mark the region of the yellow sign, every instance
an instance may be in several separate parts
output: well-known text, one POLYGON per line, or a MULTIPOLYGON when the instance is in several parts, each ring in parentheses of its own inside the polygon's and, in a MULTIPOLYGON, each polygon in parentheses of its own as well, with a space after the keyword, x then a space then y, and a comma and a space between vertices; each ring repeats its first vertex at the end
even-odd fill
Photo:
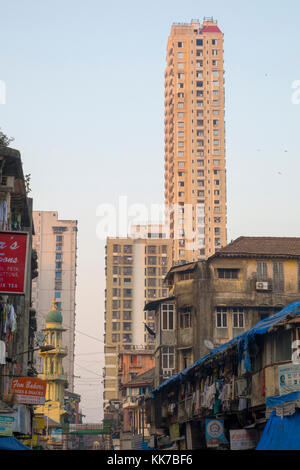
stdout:
POLYGON ((44 416, 40 417, 35 416, 34 418, 33 416, 33 429, 35 432, 43 430, 45 427, 45 418, 44 416))

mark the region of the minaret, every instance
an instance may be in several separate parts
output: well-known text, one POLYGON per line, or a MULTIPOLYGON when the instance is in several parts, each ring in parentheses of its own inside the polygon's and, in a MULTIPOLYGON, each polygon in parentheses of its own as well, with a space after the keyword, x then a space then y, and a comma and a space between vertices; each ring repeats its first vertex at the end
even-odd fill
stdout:
POLYGON ((63 424, 62 416, 66 413, 64 409, 64 391, 68 384, 66 375, 63 370, 62 363, 63 358, 68 354, 67 348, 62 346, 62 332, 67 330, 62 328, 62 315, 55 307, 55 299, 53 299, 53 304, 52 308, 47 315, 45 320, 46 324, 46 328, 44 330, 46 340, 45 344, 53 347, 53 349, 46 351, 40 351, 39 354, 43 359, 43 373, 38 376, 47 382, 46 397, 45 405, 39 407, 36 411, 36 413, 42 413, 57 422, 63 424))

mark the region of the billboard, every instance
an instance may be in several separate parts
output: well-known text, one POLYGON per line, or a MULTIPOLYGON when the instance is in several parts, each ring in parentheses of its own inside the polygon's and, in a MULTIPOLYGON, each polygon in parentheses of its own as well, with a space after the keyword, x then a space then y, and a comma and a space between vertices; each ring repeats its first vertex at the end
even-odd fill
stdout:
POLYGON ((235 430, 230 430, 230 449, 233 450, 244 450, 253 449, 257 446, 258 440, 258 434, 256 429, 239 429, 235 430))
POLYGON ((28 234, 24 232, 4 232, 0 231, 0 293, 15 294, 24 294, 25 290, 27 254, 28 248, 28 234))
POLYGON ((278 366, 279 393, 280 395, 284 395, 293 392, 300 392, 300 364, 287 364, 289 365, 278 366))
POLYGON ((8 416, 2 416, 4 415, 0 416, 0 436, 12 436, 13 434, 14 417, 8 416))
POLYGON ((47 382, 38 378, 26 377, 12 378, 11 389, 11 393, 14 394, 17 399, 18 403, 27 404, 33 404, 40 405, 45 403, 45 398, 47 382))

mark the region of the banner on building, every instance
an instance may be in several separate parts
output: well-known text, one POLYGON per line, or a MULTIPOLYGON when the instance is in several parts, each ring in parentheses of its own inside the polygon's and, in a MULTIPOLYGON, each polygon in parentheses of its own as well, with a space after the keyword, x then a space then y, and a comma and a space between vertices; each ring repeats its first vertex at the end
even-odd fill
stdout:
POLYGON ((227 442, 227 441, 224 434, 224 420, 222 419, 206 419, 205 421, 206 433, 206 441, 207 447, 217 447, 221 444, 227 442))
POLYGON ((0 232, 0 292, 6 294, 25 294, 26 276, 26 269, 28 246, 28 234, 23 232, 0 232))
POLYGON ((52 430, 51 431, 51 440, 58 442, 56 443, 61 443, 62 441, 62 428, 56 428, 52 430))
POLYGON ((45 403, 46 387, 46 381, 37 378, 27 377, 12 378, 11 391, 15 396, 18 402, 24 404, 33 404, 40 405, 45 403))
POLYGON ((0 416, 0 436, 12 436, 13 434, 14 417, 8 416, 2 416, 4 415, 0 416))
POLYGON ((293 392, 300 392, 300 364, 295 364, 293 365, 288 365, 278 366, 279 391, 279 395, 284 395, 293 392))
POLYGON ((258 434, 256 429, 238 429, 236 430, 230 430, 230 449, 233 450, 245 450, 252 449, 256 448, 256 446, 258 442, 258 434))

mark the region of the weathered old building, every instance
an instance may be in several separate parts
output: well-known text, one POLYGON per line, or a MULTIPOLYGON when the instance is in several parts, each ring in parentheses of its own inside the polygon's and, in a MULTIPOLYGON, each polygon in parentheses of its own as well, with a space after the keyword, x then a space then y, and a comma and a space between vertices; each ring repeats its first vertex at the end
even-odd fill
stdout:
POLYGON ((279 311, 282 307, 299 299, 300 289, 300 238, 258 237, 240 237, 206 260, 172 267, 166 277, 170 296, 146 303, 145 310, 155 312, 156 324, 156 347, 155 351, 156 369, 154 382, 156 386, 169 376, 187 367, 214 347, 219 346, 250 328, 260 320, 279 311))
POLYGON ((299 449, 299 438, 295 439, 294 434, 300 431, 300 358, 299 349, 300 301, 288 305, 275 314, 263 319, 250 329, 215 349, 184 370, 166 380, 153 390, 151 405, 147 418, 151 423, 151 432, 156 438, 158 448, 193 449, 212 447, 218 448, 243 449, 255 448, 258 444, 258 449, 299 449), (282 417, 281 426, 279 426, 276 417, 282 417))
POLYGON ((36 330, 36 321, 35 312, 31 307, 31 286, 32 278, 36 276, 36 264, 32 254, 32 235, 33 231, 32 216, 32 200, 27 197, 27 189, 23 172, 21 157, 19 151, 8 147, 0 146, 0 230, 1 252, 0 301, 0 396, 2 400, 10 400, 11 394, 11 377, 18 376, 34 375, 33 360, 34 334, 36 330))

